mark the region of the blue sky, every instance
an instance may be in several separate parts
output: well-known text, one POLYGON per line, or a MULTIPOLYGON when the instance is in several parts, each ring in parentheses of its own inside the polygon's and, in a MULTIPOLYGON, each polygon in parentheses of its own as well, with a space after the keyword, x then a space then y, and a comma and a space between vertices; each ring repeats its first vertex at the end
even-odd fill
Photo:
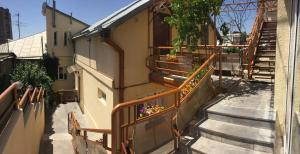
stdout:
MULTIPOLYGON (((18 32, 16 24, 17 18, 16 14, 19 12, 20 13, 21 31, 21 37, 29 36, 30 35, 41 32, 45 30, 45 17, 41 14, 42 5, 46 0, 0 0, 0 6, 4 7, 9 9, 12 16, 12 23, 14 39, 18 39, 18 32)), ((73 16, 89 24, 92 24, 110 14, 115 11, 132 2, 134 0, 57 0, 57 8, 62 11, 69 14, 71 11, 73 14, 73 16)), ((51 4, 53 0, 48 0, 51 4)))
MULTIPOLYGON (((45 17, 41 14, 42 6, 43 2, 48 1, 52 6, 52 0, 0 0, 0 6, 4 7, 9 9, 12 16, 13 30, 14 39, 18 39, 18 30, 16 24, 17 18, 16 14, 19 12, 20 13, 21 31, 21 37, 29 36, 30 35, 41 32, 45 30, 45 17)), ((72 12, 74 17, 87 23, 92 24, 101 19, 109 15, 113 12, 121 8, 135 0, 57 0, 57 8, 62 11, 68 14, 72 12)), ((247 32, 251 31, 253 20, 255 16, 255 11, 250 11, 252 12, 248 14, 249 18, 246 25, 251 25, 245 27, 247 32)), ((233 0, 226 0, 229 1, 233 0)))

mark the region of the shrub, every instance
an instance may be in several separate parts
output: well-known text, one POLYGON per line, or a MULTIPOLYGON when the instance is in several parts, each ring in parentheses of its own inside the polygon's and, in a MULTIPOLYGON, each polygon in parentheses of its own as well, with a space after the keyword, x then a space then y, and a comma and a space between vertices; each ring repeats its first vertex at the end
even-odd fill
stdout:
POLYGON ((47 74, 46 70, 44 66, 41 66, 35 63, 27 62, 18 63, 15 69, 11 75, 11 79, 15 82, 18 81, 22 82, 24 86, 23 87, 20 92, 24 92, 29 85, 33 86, 34 87, 42 87, 46 89, 46 104, 47 106, 51 100, 52 102, 53 92, 51 89, 51 88, 53 81, 47 74))

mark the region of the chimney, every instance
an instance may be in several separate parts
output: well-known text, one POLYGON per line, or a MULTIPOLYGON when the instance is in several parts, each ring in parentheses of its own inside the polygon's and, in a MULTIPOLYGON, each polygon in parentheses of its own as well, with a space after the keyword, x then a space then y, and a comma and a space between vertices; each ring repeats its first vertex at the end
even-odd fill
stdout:
POLYGON ((72 11, 70 14, 70 24, 72 24, 73 17, 72 16, 72 11))
POLYGON ((52 17, 52 26, 55 27, 56 27, 56 0, 53 0, 53 4, 52 17))

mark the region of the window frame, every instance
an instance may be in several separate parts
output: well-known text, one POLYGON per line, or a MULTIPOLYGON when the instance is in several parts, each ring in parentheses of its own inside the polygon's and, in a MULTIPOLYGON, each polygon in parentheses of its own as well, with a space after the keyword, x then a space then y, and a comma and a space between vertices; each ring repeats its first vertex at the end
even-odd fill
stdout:
POLYGON ((67 67, 65 66, 59 66, 57 72, 57 80, 68 80, 67 69, 67 67))
POLYGON ((57 39, 57 31, 55 31, 53 35, 54 39, 53 37, 53 42, 54 46, 57 46, 57 42, 58 44, 57 39))
POLYGON ((97 88, 97 99, 104 105, 106 105, 107 101, 107 97, 106 93, 102 90, 100 89, 102 88, 97 88))
POLYGON ((64 32, 64 46, 68 46, 68 32, 64 32))

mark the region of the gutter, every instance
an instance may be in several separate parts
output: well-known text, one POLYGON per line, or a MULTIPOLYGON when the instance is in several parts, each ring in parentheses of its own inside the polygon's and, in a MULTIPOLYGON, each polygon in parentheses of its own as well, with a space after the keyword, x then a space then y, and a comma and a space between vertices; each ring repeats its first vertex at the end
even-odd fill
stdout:
POLYGON ((124 102, 124 50, 117 44, 111 39, 109 38, 103 38, 103 41, 109 45, 117 52, 119 56, 119 61, 118 59, 119 63, 119 102, 124 102))

